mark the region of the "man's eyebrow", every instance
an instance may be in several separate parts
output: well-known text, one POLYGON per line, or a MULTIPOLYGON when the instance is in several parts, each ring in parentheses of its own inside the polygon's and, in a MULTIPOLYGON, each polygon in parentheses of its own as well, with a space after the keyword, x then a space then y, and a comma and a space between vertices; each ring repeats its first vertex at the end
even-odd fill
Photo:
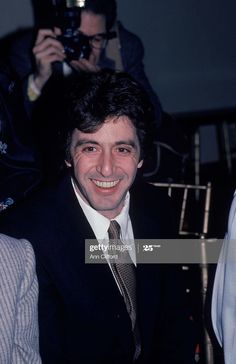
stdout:
MULTIPOLYGON (((135 149, 139 148, 138 147, 137 143, 134 142, 134 140, 130 139, 126 140, 121 140, 114 142, 115 146, 124 145, 128 145, 135 149)), ((75 147, 75 148, 83 145, 89 144, 100 145, 100 143, 92 139, 80 139, 76 142, 75 147)))
POLYGON ((122 140, 115 142, 115 145, 128 145, 134 148, 135 149, 137 149, 138 146, 137 143, 134 142, 134 140, 129 139, 131 140, 122 140))
POLYGON ((98 142, 91 139, 92 140, 88 139, 81 139, 77 141, 75 145, 75 147, 78 147, 82 145, 88 144, 92 144, 99 145, 99 144, 98 142))

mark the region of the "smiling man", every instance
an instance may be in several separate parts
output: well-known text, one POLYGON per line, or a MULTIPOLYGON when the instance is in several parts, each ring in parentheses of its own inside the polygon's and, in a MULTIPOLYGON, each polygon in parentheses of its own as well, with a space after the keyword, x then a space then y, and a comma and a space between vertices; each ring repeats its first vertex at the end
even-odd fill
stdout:
MULTIPOLYGON (((133 363, 146 364, 175 364, 194 363, 193 322, 184 300, 184 292, 180 285, 179 276, 180 270, 173 266, 146 264, 136 264, 137 258, 134 239, 174 238, 168 197, 154 187, 138 182, 137 173, 142 166, 151 137, 152 109, 142 88, 126 74, 110 72, 100 72, 96 74, 85 74, 81 83, 74 82, 68 95, 68 113, 63 134, 67 171, 66 176, 55 185, 42 192, 22 207, 8 212, 2 219, 1 227, 3 231, 15 236, 26 238, 34 245, 39 283, 39 309, 40 351, 44 364, 62 363, 99 364, 129 364, 133 363), (114 264, 108 260, 101 264, 85 264, 85 239, 118 239, 123 242, 130 241, 134 248, 125 265, 114 264)), ((105 259, 110 259, 107 253, 105 259)))
POLYGON ((84 201, 88 203, 93 208, 109 219, 116 217, 121 211, 124 205, 125 197, 134 180, 138 168, 142 166, 143 162, 140 158, 140 146, 136 131, 130 119, 126 116, 115 117, 113 116, 106 119, 101 127, 97 131, 87 134, 76 129, 72 135, 70 153, 72 162, 66 164, 73 167, 76 185, 76 189, 84 201))

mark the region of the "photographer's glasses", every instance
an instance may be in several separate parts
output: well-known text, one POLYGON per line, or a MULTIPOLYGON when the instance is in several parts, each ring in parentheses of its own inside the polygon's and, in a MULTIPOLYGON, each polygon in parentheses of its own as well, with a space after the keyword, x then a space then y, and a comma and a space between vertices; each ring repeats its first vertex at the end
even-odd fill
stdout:
POLYGON ((82 35, 82 37, 87 38, 91 47, 92 48, 100 50, 104 49, 106 47, 108 40, 115 38, 117 36, 116 32, 100 33, 96 34, 92 36, 88 36, 78 30, 77 32, 76 30, 77 35, 82 35))
POLYGON ((83 33, 79 31, 75 31, 77 32, 74 32, 74 36, 80 36, 87 39, 91 47, 92 48, 101 50, 105 48, 107 44, 109 37, 106 33, 102 33, 96 34, 92 36, 88 36, 83 33))
POLYGON ((107 34, 103 33, 99 34, 97 34, 93 36, 88 36, 89 42, 91 47, 95 49, 104 49, 106 47, 108 40, 107 34))

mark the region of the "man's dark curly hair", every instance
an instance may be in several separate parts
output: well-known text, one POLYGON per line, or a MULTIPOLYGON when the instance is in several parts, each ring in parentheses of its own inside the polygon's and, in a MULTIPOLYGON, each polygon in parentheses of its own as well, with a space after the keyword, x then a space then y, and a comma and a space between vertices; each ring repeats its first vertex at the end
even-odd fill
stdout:
POLYGON ((135 81, 128 74, 105 70, 98 73, 87 73, 83 74, 78 78, 73 77, 72 81, 69 85, 69 89, 67 93, 67 113, 65 128, 63 135, 66 136, 65 145, 66 158, 69 160, 69 152, 72 134, 75 128, 85 133, 91 133, 98 130, 109 117, 116 117, 125 116, 129 118, 136 130, 140 145, 141 151, 141 158, 143 158, 145 153, 152 143, 153 139, 153 128, 154 122, 153 109, 150 103, 147 95, 142 86, 135 81))

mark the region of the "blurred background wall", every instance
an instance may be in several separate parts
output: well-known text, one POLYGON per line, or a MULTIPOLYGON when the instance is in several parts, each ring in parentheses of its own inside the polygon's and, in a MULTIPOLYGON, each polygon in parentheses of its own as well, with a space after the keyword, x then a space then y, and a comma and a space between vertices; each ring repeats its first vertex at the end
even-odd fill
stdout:
POLYGON ((31 4, 30 0, 1 0, 0 3, 0 38, 19 28, 29 26, 33 24, 33 13, 31 4))
MULTIPOLYGON (((119 17, 126 27, 140 36, 145 46, 145 62, 146 70, 152 84, 160 98, 165 109, 169 112, 184 112, 232 107, 236 107, 236 24, 235 20, 236 8, 235 0, 176 0, 117 0, 119 17)), ((0 38, 21 27, 26 27, 34 24, 34 15, 31 0, 1 0, 0 7, 0 38)), ((46 18, 47 14, 48 0, 33 0, 37 10, 36 14, 46 18)))

